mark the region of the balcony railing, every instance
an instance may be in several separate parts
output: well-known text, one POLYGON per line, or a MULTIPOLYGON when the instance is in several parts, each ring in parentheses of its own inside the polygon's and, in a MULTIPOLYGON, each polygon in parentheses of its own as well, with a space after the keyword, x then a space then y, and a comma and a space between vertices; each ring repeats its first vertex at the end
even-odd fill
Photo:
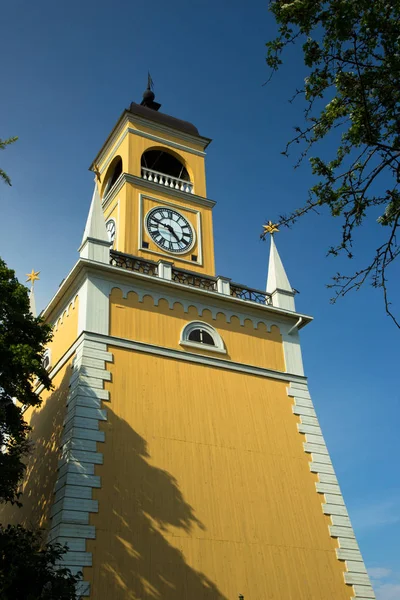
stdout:
POLYGON ((197 273, 174 267, 168 261, 156 261, 147 260, 113 250, 110 250, 110 265, 129 270, 146 275, 166 280, 172 281, 179 284, 218 293, 222 295, 229 296, 248 302, 256 303, 262 305, 272 305, 271 294, 236 283, 232 283, 227 279, 216 277, 207 276, 197 273))
POLYGON ((271 295, 265 292, 247 287, 240 284, 230 283, 230 295, 236 298, 239 298, 243 300, 254 302, 261 304, 272 304, 271 299, 271 295))
POLYGON ((111 250, 110 253, 110 264, 117 267, 133 271, 147 275, 157 277, 158 275, 158 263, 151 261, 141 259, 134 256, 111 250))
POLYGON ((217 291, 217 279, 212 277, 208 277, 191 272, 187 272, 180 269, 172 268, 172 281, 182 284, 203 289, 210 291, 217 291))
POLYGON ((182 191, 188 193, 194 193, 193 183, 168 175, 143 167, 141 167, 142 178, 148 181, 153 182, 166 187, 171 188, 182 191))

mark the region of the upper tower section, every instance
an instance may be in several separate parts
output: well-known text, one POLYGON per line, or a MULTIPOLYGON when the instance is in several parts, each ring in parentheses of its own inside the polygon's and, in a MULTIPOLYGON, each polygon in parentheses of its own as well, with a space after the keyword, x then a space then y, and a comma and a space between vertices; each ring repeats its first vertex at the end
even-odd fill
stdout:
POLYGON ((91 166, 97 177, 97 183, 107 228, 115 250, 150 260, 167 260, 186 269, 211 275, 215 275, 212 221, 212 209, 215 203, 206 197, 205 150, 211 140, 200 135, 197 128, 193 124, 159 112, 161 105, 156 102, 150 79, 141 104, 133 103, 122 114, 91 166))

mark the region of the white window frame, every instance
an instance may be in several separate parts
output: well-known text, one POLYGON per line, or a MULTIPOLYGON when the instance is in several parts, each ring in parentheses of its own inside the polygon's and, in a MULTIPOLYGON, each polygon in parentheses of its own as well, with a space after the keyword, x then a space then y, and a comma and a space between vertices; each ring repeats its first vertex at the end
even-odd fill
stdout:
POLYGON ((184 347, 200 349, 204 351, 222 354, 227 354, 223 340, 216 329, 215 329, 207 323, 199 321, 194 321, 185 325, 182 329, 179 344, 184 347), (190 333, 197 329, 202 329, 209 333, 213 340, 215 345, 206 344, 189 340, 190 333))

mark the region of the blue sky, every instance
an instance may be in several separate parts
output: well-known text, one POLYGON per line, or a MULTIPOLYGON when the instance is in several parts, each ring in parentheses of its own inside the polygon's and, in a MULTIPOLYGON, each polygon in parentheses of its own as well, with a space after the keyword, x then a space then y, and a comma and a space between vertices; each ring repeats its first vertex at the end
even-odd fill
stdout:
MULTIPOLYGON (((124 108, 132 101, 140 101, 149 68, 154 80, 156 95, 163 112, 194 122, 202 135, 213 138, 207 157, 208 196, 216 201, 214 224, 218 273, 257 288, 265 287, 269 247, 258 239, 262 223, 302 204, 312 180, 307 166, 293 171, 294 159, 286 159, 280 154, 301 117, 301 105, 287 102, 296 87, 302 86, 303 68, 299 51, 292 51, 284 68, 268 85, 262 86, 270 74, 265 64, 265 42, 274 34, 274 23, 267 9, 267 1, 255 0, 250 11, 242 0, 219 1, 201 0, 142 3, 114 0, 113 4, 99 0, 30 3, 15 0, 2 6, 2 93, 0 97, 0 137, 19 135, 19 141, 0 156, 1 166, 12 177, 13 187, 0 186, 0 200, 3 219, 0 254, 23 281, 31 268, 42 271, 35 296, 39 310, 44 307, 76 259, 92 192, 93 178, 88 167, 124 108)), ((282 231, 275 239, 292 285, 301 292, 296 298, 299 311, 313 315, 316 320, 302 332, 304 362, 313 398, 362 551, 380 600, 400 599, 400 527, 399 438, 398 331, 384 313, 381 294, 368 286, 333 306, 329 304, 330 292, 325 285, 335 272, 357 268, 379 244, 381 229, 372 221, 357 232, 356 260, 326 258, 327 249, 340 235, 338 222, 324 216, 313 215, 291 230, 282 231)), ((390 287, 393 300, 400 295, 399 264, 392 269, 390 287)))

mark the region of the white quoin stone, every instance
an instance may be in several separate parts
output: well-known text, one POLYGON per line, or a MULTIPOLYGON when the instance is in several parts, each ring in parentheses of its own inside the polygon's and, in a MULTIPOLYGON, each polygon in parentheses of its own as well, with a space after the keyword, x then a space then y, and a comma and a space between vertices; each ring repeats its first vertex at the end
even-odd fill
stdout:
POLYGON ((290 284, 281 260, 272 235, 271 236, 271 240, 267 284, 266 289, 267 293, 271 294, 272 305, 281 308, 292 311, 295 311, 294 291, 290 284))
POLYGON ((95 182, 94 191, 82 241, 79 251, 81 257, 98 262, 109 264, 110 252, 111 243, 107 231, 98 188, 95 182))

